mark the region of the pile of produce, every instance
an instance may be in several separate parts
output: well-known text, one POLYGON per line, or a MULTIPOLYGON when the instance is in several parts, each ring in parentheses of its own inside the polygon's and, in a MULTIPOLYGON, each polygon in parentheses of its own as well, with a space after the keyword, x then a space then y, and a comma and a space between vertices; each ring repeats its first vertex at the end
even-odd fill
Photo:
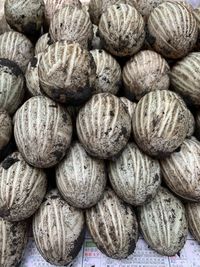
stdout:
POLYGON ((91 0, 88 8, 78 0, 5 0, 5 17, 0 36, 0 267, 16 267, 20 262, 27 243, 30 226, 36 245, 43 258, 51 264, 61 266, 71 264, 83 245, 86 227, 98 248, 109 257, 116 259, 124 259, 134 252, 140 232, 150 247, 162 255, 173 256, 183 248, 189 229, 196 240, 200 241, 200 9, 194 9, 187 2, 180 0, 91 0))

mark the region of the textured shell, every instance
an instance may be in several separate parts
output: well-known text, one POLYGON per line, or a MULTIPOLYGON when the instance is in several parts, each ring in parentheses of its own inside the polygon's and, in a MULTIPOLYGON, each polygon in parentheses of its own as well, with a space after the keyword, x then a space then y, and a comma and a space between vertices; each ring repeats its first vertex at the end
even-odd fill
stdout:
POLYGON ((198 28, 198 37, 196 46, 198 47, 196 47, 199 51, 200 45, 200 7, 197 7, 197 8, 193 10, 193 14, 196 19, 198 28))
POLYGON ((1 108, 5 109, 9 114, 13 114, 17 109, 21 103, 23 99, 24 93, 24 79, 23 74, 17 64, 7 59, 0 59, 0 104, 1 108))
POLYGON ((100 16, 101 18, 102 13, 106 11, 109 6, 116 4, 128 4, 132 6, 136 6, 136 1, 138 0, 90 0, 89 5, 89 11, 92 22, 97 25, 99 24, 100 16))
POLYGON ((160 188, 155 198, 149 203, 139 208, 139 213, 138 220, 140 227, 142 233, 145 240, 149 245, 153 249, 162 255, 173 256, 179 252, 183 247, 185 243, 188 232, 188 227, 186 218, 185 213, 185 209, 182 203, 165 188, 160 188))
POLYGON ((33 233, 37 248, 45 260, 51 263, 51 264, 61 266, 66 265, 72 261, 77 255, 80 250, 84 240, 85 226, 84 213, 80 210, 72 207, 64 201, 56 190, 52 190, 47 196, 45 202, 43 202, 38 211, 35 215, 33 219, 33 233))
POLYGON ((120 88, 121 84, 121 78, 122 80, 121 73, 121 68, 118 62, 111 55, 106 52, 105 51, 96 49, 97 50, 92 50, 91 53, 95 62, 96 66, 96 77, 94 85, 94 92, 96 93, 109 92, 107 93, 117 94, 120 88))
POLYGON ((16 266, 20 263, 27 241, 28 237, 27 224, 24 222, 9 222, 0 218, 0 259, 1 267, 7 267, 16 266))
POLYGON ((47 25, 47 27, 49 26, 50 22, 52 19, 55 12, 61 9, 65 6, 68 5, 72 5, 72 6, 81 8, 81 2, 78 0, 56 0, 58 1, 52 0, 45 0, 45 21, 47 25))
POLYGON ((0 110, 0 150, 5 146, 7 145, 11 137, 12 133, 12 122, 10 117, 6 111, 1 109, 0 110))
POLYGON ((186 57, 180 61, 172 68, 171 73, 171 83, 174 90, 185 98, 187 102, 191 102, 189 104, 200 105, 200 71, 199 67, 200 63, 200 52, 194 52, 192 53, 191 53, 186 57))
POLYGON ((7 22, 5 18, 5 14, 4 9, 5 0, 1 0, 0 3, 0 34, 4 33, 4 32, 12 30, 10 28, 10 27, 7 22))
POLYGON ((85 151, 82 146, 82 145, 77 142, 72 145, 68 151, 66 156, 62 162, 58 166, 56 170, 56 178, 57 186, 59 190, 63 197, 69 204, 78 208, 88 208, 94 205, 98 202, 102 195, 106 185, 106 179, 105 166, 103 161, 90 157, 85 151))
POLYGON ((123 4, 119 4, 117 5, 112 5, 102 14, 99 25, 99 34, 102 41, 103 47, 107 50, 112 54, 116 56, 130 56, 134 54, 139 51, 143 44, 145 38, 144 21, 142 17, 138 11, 133 7, 129 5, 123 4))
POLYGON ((146 202, 149 202, 156 194, 161 182, 160 166, 158 161, 153 159, 141 152, 137 146, 133 143, 128 143, 128 144, 120 156, 116 161, 109 163, 109 175, 110 181, 114 190, 121 199, 126 202, 130 204, 135 206, 142 205, 146 202))
POLYGON ((115 96, 111 94, 107 93, 100 93, 92 97, 79 112, 76 123, 78 136, 79 139, 88 153, 96 157, 106 159, 111 158, 119 154, 123 149, 127 143, 130 136, 131 128, 131 119, 122 102, 115 96))
POLYGON ((1 176, 0 185, 0 217, 10 221, 20 221, 28 218, 33 215, 40 205, 46 193, 47 186, 47 182, 46 175, 42 170, 32 167, 26 163, 19 152, 14 152, 3 161, 0 166, 0 178, 1 176))
POLYGON ((158 53, 149 50, 145 50, 140 52, 130 59, 126 64, 123 69, 123 80, 125 88, 125 93, 130 99, 134 99, 139 100, 143 96, 151 91, 156 90, 168 90, 170 83, 169 74, 168 76, 170 70, 169 66, 164 58, 162 58, 158 53))
POLYGON ((195 122, 196 122, 195 127, 195 133, 199 141, 200 139, 200 111, 199 109, 196 113, 195 122))
POLYGON ((92 49, 102 49, 102 45, 101 40, 98 34, 98 29, 97 25, 93 24, 93 38, 92 43, 91 45, 92 49))
POLYGON ((187 203, 186 208, 186 213, 189 226, 189 229, 194 238, 199 242, 200 242, 200 225, 199 227, 200 219, 200 203, 187 203))
POLYGON ((135 110, 132 121, 134 137, 138 145, 143 151, 152 156, 162 157, 167 156, 178 148, 183 142, 188 132, 188 115, 187 111, 185 107, 180 101, 175 93, 167 90, 157 90, 149 93, 142 98, 138 103, 135 110))
POLYGON ((93 37, 93 26, 88 13, 82 9, 75 7, 71 5, 66 6, 55 13, 50 24, 50 27, 49 32, 51 37, 53 41, 66 41, 69 43, 78 43, 87 49, 91 44, 93 37))
POLYGON ((195 45, 197 38, 198 32, 197 23, 192 13, 188 9, 185 5, 178 2, 172 2, 164 2, 154 9, 150 15, 148 22, 148 31, 151 37, 151 43, 153 47, 156 51, 169 58, 175 59, 180 58, 187 55, 189 51, 191 51, 195 45))
POLYGON ((175 152, 165 159, 161 161, 162 172, 165 181, 168 186, 174 193, 183 198, 192 201, 200 201, 200 143, 194 138, 190 139, 186 139, 180 148, 180 151, 175 152))
POLYGON ((51 37, 50 37, 49 33, 45 33, 47 34, 42 35, 38 40, 35 46, 35 55, 37 55, 41 53, 45 52, 45 51, 52 43, 51 37))
POLYGON ((191 137, 194 133, 195 129, 195 119, 193 115, 189 109, 188 110, 188 123, 189 127, 187 135, 187 137, 191 137))
POLYGON ((44 4, 43 0, 31 0, 27 1, 21 0, 6 0, 4 8, 5 8, 5 16, 7 21, 11 27, 17 31, 24 33, 24 34, 33 35, 37 33, 40 33, 41 27, 43 23, 44 11, 44 4))
POLYGON ((33 96, 44 95, 44 94, 41 89, 39 79, 38 71, 40 60, 42 56, 42 53, 41 53, 37 55, 29 62, 25 75, 26 81, 26 85, 28 90, 32 97, 33 96))
POLYGON ((137 240, 138 240, 138 226, 135 214, 131 206, 121 201, 111 189, 107 189, 104 193, 103 197, 98 203, 98 204, 90 209, 86 210, 86 222, 92 237, 97 246, 103 253, 112 258, 119 259, 127 258, 131 254, 134 252, 137 240))
POLYGON ((120 100, 123 102, 124 106, 130 117, 132 119, 135 109, 137 104, 129 100, 125 97, 120 97, 120 100))
POLYGON ((78 44, 67 44, 67 42, 57 42, 49 47, 45 53, 41 56, 39 67, 38 66, 40 84, 45 93, 50 97, 56 101, 63 103, 68 103, 74 105, 74 104, 78 105, 86 101, 90 97, 92 92, 91 89, 92 84, 95 78, 96 68, 95 64, 91 55, 88 51, 84 49, 78 44))
POLYGON ((18 110, 15 119, 14 126, 14 130, 15 140, 19 150, 27 162, 32 165, 39 168, 47 168, 56 164, 64 157, 66 151, 70 144, 72 135, 72 124, 71 119, 69 115, 65 109, 57 104, 53 101, 43 96, 37 96, 33 97, 24 103, 22 107, 18 110))
POLYGON ((8 59, 17 63, 22 70, 24 72, 25 72, 28 64, 34 54, 34 49, 32 44, 27 37, 20 33, 14 31, 11 31, 7 32, 3 33, 5 34, 0 35, 0 58, 4 58, 8 59))

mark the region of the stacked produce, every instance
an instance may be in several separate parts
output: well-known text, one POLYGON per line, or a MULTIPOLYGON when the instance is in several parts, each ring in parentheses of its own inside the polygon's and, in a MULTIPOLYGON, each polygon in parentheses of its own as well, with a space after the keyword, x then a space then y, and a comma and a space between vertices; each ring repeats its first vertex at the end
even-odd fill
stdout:
POLYGON ((28 237, 28 226, 31 225, 36 245, 43 258, 51 264, 61 266, 70 264, 78 254, 83 244, 87 227, 98 248, 109 257, 117 259, 124 259, 134 252, 140 232, 150 247, 162 255, 173 256, 183 248, 189 229, 196 240, 200 241, 200 89, 199 10, 194 10, 186 1, 118 0, 91 0, 88 9, 79 1, 67 0, 5 0, 5 18, 11 30, 3 32, 0 37, 0 267, 17 266, 20 262, 28 237))

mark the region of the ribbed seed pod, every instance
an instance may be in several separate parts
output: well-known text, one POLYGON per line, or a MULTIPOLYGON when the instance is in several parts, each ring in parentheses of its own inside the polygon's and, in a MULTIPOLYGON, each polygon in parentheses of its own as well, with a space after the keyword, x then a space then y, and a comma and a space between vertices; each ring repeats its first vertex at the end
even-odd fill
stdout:
POLYGON ((109 6, 116 4, 128 4, 135 7, 136 5, 136 1, 138 0, 90 0, 89 3, 89 11, 92 22, 97 25, 99 24, 100 16, 101 18, 102 13, 106 11, 109 6))
POLYGON ((133 102, 129 100, 125 97, 120 97, 120 99, 124 105, 124 106, 130 117, 132 119, 136 106, 136 103, 133 102))
POLYGON ((24 220, 32 216, 39 207, 46 193, 47 186, 47 182, 46 175, 42 170, 32 167, 26 163, 19 152, 14 152, 3 161, 0 166, 0 178, 1 176, 0 185, 0 217, 10 221, 19 221, 24 220))
POLYGON ((135 110, 132 121, 133 131, 135 140, 140 148, 149 155, 157 157, 163 157, 167 156, 178 148, 183 142, 186 137, 189 128, 188 119, 188 115, 187 110, 178 98, 176 93, 166 90, 157 90, 149 93, 142 98, 138 103, 135 110))
POLYGON ((49 32, 51 37, 53 41, 66 41, 69 43, 78 43, 83 47, 86 49, 91 46, 91 44, 93 37, 93 26, 91 21, 90 20, 89 13, 82 9, 75 7, 71 5, 68 5, 63 8, 57 11, 54 15, 51 21, 50 26, 49 32))
POLYGON ((20 33, 14 31, 11 31, 7 32, 3 33, 5 34, 0 35, 0 58, 5 58, 15 62, 21 68, 23 72, 25 72, 28 64, 31 59, 34 55, 34 49, 32 44, 27 37, 20 33))
POLYGON ((180 151, 175 152, 165 159, 161 161, 162 173, 165 181, 168 186, 174 193, 183 198, 192 201, 200 201, 200 143, 193 136, 193 138, 185 140, 180 148, 180 151))
POLYGON ((86 210, 86 222, 92 237, 98 248, 105 254, 109 257, 117 259, 122 259, 127 257, 134 252, 138 238, 138 226, 135 214, 131 206, 125 203, 120 199, 117 196, 111 189, 107 189, 104 193, 103 197, 98 203, 98 204, 90 209, 86 210))
POLYGON ((186 57, 180 61, 172 68, 171 73, 171 83, 174 90, 185 98, 188 103, 195 105, 200 105, 200 71, 199 67, 200 61, 200 52, 195 52, 191 53, 186 57))
POLYGON ((188 232, 188 227, 186 218, 185 213, 185 209, 181 201, 171 194, 168 190, 164 188, 160 188, 157 194, 153 200, 149 203, 145 205, 140 207, 138 211, 138 221, 143 236, 145 240, 149 245, 153 249, 162 255, 169 256, 173 256, 179 252, 183 247, 185 243, 188 232))
POLYGON ((0 150, 5 146, 7 145, 11 137, 12 133, 12 122, 10 117, 6 111, 2 109, 0 109, 0 150))
POLYGON ((0 218, 0 261, 1 267, 5 267, 18 266, 20 263, 27 241, 28 237, 27 224, 24 222, 9 222, 0 218))
POLYGON ((141 51, 129 60, 126 64, 123 69, 123 81, 125 88, 125 93, 130 99, 134 99, 139 100, 143 96, 151 91, 158 90, 168 90, 170 83, 169 74, 170 70, 169 66, 164 58, 163 58, 157 53, 153 51, 147 50, 143 50, 145 51, 141 51))
POLYGON ((65 109, 53 101, 43 96, 37 96, 31 98, 23 104, 23 105, 17 112, 14 123, 14 130, 15 140, 19 150, 27 162, 32 165, 39 168, 47 168, 52 166, 58 163, 65 155, 66 151, 70 144, 72 135, 72 124, 71 119, 69 115, 65 109))
POLYGON ((88 208, 94 205, 98 202, 102 195, 106 185, 106 179, 105 166, 103 161, 90 157, 83 148, 82 145, 77 142, 72 145, 68 151, 66 156, 62 162, 58 166, 56 170, 56 178, 57 186, 59 190, 63 197, 69 204, 78 208, 88 208))
POLYGON ((40 53, 33 57, 31 61, 29 62, 25 75, 26 81, 26 85, 28 90, 32 97, 33 96, 44 95, 44 94, 41 89, 39 79, 38 71, 40 60, 42 56, 42 53, 40 53))
POLYGON ((129 5, 123 4, 117 4, 109 7, 102 15, 99 24, 99 34, 102 41, 103 47, 113 55, 121 57, 126 56, 130 56, 134 54, 139 51, 143 44, 145 38, 144 21, 142 17, 138 11, 133 7, 129 5))
POLYGON ((197 23, 192 13, 183 3, 177 2, 168 1, 161 4, 153 10, 149 17, 148 24, 148 31, 151 38, 151 44, 155 50, 163 55, 163 56, 174 59, 180 58, 187 55, 189 51, 191 51, 195 45, 197 38, 198 32, 197 23))
POLYGON ((35 46, 35 55, 37 55, 41 53, 45 52, 45 50, 54 42, 51 39, 50 35, 51 34, 47 33, 43 35, 38 39, 38 40, 35 46))
POLYGON ((49 47, 45 53, 41 57, 39 67, 38 66, 40 84, 45 93, 50 97, 56 101, 63 103, 67 103, 71 105, 79 105, 87 100, 91 96, 92 92, 91 87, 93 84, 95 78, 96 68, 94 61, 91 55, 88 51, 84 49, 78 44, 67 44, 67 42, 57 42, 49 47))
POLYGON ((95 62, 96 66, 96 77, 94 85, 94 93, 101 93, 106 92, 110 93, 115 94, 119 91, 121 84, 122 77, 121 76, 121 68, 118 62, 109 54, 103 50, 101 50, 95 49, 97 50, 92 50, 91 53, 95 62))
POLYGON ((56 11, 60 10, 61 9, 67 5, 72 5, 72 6, 81 8, 81 2, 78 0, 56 0, 58 1, 52 0, 45 0, 45 21, 47 28, 50 24, 50 20, 51 21, 56 11))
POLYGON ((33 219, 33 233, 36 245, 43 258, 51 264, 61 266, 66 265, 72 261, 76 257, 82 246, 84 240, 85 228, 85 223, 83 211, 78 209, 74 208, 68 204, 62 199, 57 190, 51 190, 46 197, 45 203, 44 201, 36 213, 33 219))
POLYGON ((137 146, 133 143, 128 143, 128 144, 120 156, 116 161, 109 163, 109 175, 110 181, 114 190, 121 199, 126 202, 132 205, 137 206, 142 205, 146 202, 149 202, 156 194, 161 182, 160 166, 158 161, 153 159, 141 152, 137 146))
POLYGON ((44 4, 43 0, 30 0, 26 1, 22 0, 6 0, 5 3, 4 10, 5 8, 5 16, 7 21, 11 27, 12 28, 17 31, 28 35, 34 35, 40 33, 43 22, 44 12, 44 4))
POLYGON ((5 109, 9 114, 13 114, 17 109, 21 103, 23 99, 24 93, 24 78, 23 74, 21 70, 16 63, 13 62, 7 59, 0 59, 0 104, 1 108, 5 109))
POLYGON ((189 226, 189 229, 194 238, 199 242, 200 242, 200 225, 199 227, 200 219, 200 203, 187 203, 186 208, 186 213, 189 226))
POLYGON ((78 138, 80 140, 87 152, 93 156, 104 159, 106 159, 119 155, 127 143, 130 136, 131 128, 131 119, 122 102, 115 96, 111 94, 107 93, 101 93, 96 95, 95 95, 80 110, 76 122, 78 138))

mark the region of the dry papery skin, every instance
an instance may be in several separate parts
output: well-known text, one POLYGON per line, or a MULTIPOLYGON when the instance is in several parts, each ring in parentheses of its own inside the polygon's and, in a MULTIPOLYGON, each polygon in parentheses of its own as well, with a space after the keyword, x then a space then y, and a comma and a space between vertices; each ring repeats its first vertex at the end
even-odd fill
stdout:
POLYGON ((28 237, 28 227, 26 222, 9 222, 1 218, 0 219, 0 246, 1 250, 0 255, 0 259, 1 267, 5 267, 16 266, 21 263, 20 262, 22 258, 25 247, 27 243, 28 237))
POLYGON ((199 107, 200 103, 200 68, 198 67, 200 63, 200 52, 194 52, 189 54, 184 58, 176 63, 176 65, 172 68, 171 73, 171 83, 173 90, 180 94, 189 104, 198 105, 199 107))
POLYGON ((137 0, 90 0, 89 3, 89 11, 92 22, 97 25, 99 24, 100 18, 103 12, 105 12, 109 6, 116 4, 128 4, 135 7, 137 6, 137 0))
POLYGON ((11 27, 15 30, 28 35, 34 35, 40 33, 43 22, 44 14, 44 4, 43 0, 31 0, 27 1, 21 0, 6 0, 5 3, 4 10, 5 8, 5 16, 7 21, 11 27))
POLYGON ((166 90, 160 90, 156 91, 153 91, 141 98, 136 107, 133 117, 132 122, 134 137, 136 142, 141 149, 146 153, 152 156, 160 158, 165 157, 176 150, 183 142, 188 132, 189 127, 188 120, 188 112, 185 105, 181 102, 180 98, 176 93, 166 90))
POLYGON ((119 57, 130 56, 138 52, 142 46, 145 38, 144 21, 140 13, 133 7, 129 5, 123 4, 117 4, 109 7, 107 9, 102 15, 99 24, 99 34, 102 41, 102 44, 105 49, 112 54, 119 57))
POLYGON ((0 110, 0 150, 5 146, 7 145, 10 140, 12 133, 12 123, 11 119, 9 115, 5 110, 1 109, 0 110))
POLYGON ((44 92, 50 97, 56 101, 62 103, 67 103, 71 105, 79 105, 87 100, 91 96, 92 92, 92 86, 94 82, 96 73, 96 67, 92 55, 88 51, 84 49, 77 43, 73 44, 69 44, 66 42, 57 42, 50 46, 42 55, 40 61, 39 68, 39 76, 40 84, 44 92))
POLYGON ((91 45, 91 44, 93 37, 93 26, 89 16, 88 12, 82 9, 69 5, 67 5, 55 13, 51 21, 50 26, 49 32, 51 37, 54 42, 57 41, 66 41, 69 43, 79 43, 83 48, 88 49, 91 45))
POLYGON ((101 93, 95 95, 81 108, 77 117, 76 125, 78 137, 80 141, 83 145, 87 152, 91 155, 98 158, 105 159, 110 159, 120 154, 126 145, 130 136, 131 128, 131 119, 122 102, 115 96, 111 94, 107 93, 101 93))
POLYGON ((21 221, 26 219, 33 215, 40 205, 46 193, 47 186, 47 182, 46 175, 42 170, 32 167, 26 163, 19 152, 15 152, 10 155, 1 163, 0 168, 0 174, 1 178, 0 187, 1 194, 0 199, 0 216, 5 219, 11 221, 21 221))
POLYGON ((16 143, 19 150, 26 161, 30 164, 36 167, 41 168, 47 168, 55 165, 64 157, 65 153, 71 142, 72 134, 72 124, 71 119, 69 115, 65 109, 50 99, 44 96, 35 96, 26 101, 21 108, 17 111, 14 122, 14 134, 16 143))
POLYGON ((58 1, 52 0, 45 0, 45 21, 47 28, 50 24, 50 20, 51 21, 56 11, 60 10, 61 9, 67 5, 75 6, 76 7, 81 8, 82 6, 80 1, 78 0, 56 0, 58 1))
POLYGON ((120 156, 116 161, 109 163, 109 167, 108 172, 111 184, 114 190, 121 199, 126 202, 132 205, 137 206, 142 205, 147 202, 151 201, 152 198, 154 198, 161 183, 161 177, 160 166, 158 161, 151 158, 145 154, 133 143, 128 143, 128 144, 120 156))
POLYGON ((131 101, 125 97, 120 97, 120 99, 124 105, 124 106, 130 117, 132 120, 134 112, 137 104, 131 101))
POLYGON ((116 259, 123 259, 127 257, 134 252, 138 238, 138 225, 135 214, 131 206, 125 203, 115 194, 113 190, 107 188, 104 194, 102 199, 95 206, 90 209, 86 210, 86 220, 88 228, 93 239, 95 243, 102 253, 106 254, 109 257, 116 259))
POLYGON ((9 114, 13 114, 18 108, 22 102, 23 101, 24 93, 24 76, 21 70, 16 63, 7 59, 0 59, 0 104, 1 108, 5 109, 9 114))
POLYGON ((186 206, 186 213, 189 226, 189 229, 193 237, 199 242, 200 242, 200 229, 199 225, 200 221, 200 204, 198 203, 187 203, 186 206))
POLYGON ((51 39, 50 35, 51 34, 47 33, 43 35, 38 39, 38 40, 35 46, 35 55, 37 55, 41 53, 45 52, 45 50, 54 42, 51 39))
POLYGON ((158 53, 149 50, 145 50, 138 53, 127 62, 123 69, 123 81, 125 88, 125 93, 129 99, 135 99, 138 101, 143 96, 151 91, 156 90, 166 90, 169 88, 170 82, 169 76, 170 68, 168 64, 165 59, 161 57, 158 53))
POLYGON ((94 50, 90 51, 92 55, 96 65, 96 78, 94 84, 93 92, 96 93, 101 93, 106 92, 111 93, 115 95, 119 91, 121 84, 122 77, 121 76, 121 68, 119 64, 115 59, 114 57, 113 57, 105 51, 96 49, 97 50, 94 50))
POLYGON ((100 37, 98 35, 98 29, 97 25, 93 24, 93 38, 92 43, 91 45, 92 49, 102 49, 102 45, 100 37))
POLYGON ((48 262, 54 265, 61 266, 69 264, 78 254, 82 246, 84 240, 85 232, 85 222, 84 215, 83 211, 75 208, 71 206, 65 201, 61 197, 57 190, 51 190, 47 195, 44 201, 35 215, 33 219, 33 233, 37 248, 44 259, 48 262))
POLYGON ((167 58, 176 59, 186 56, 194 47, 196 43, 198 34, 198 29, 196 20, 191 11, 183 4, 179 2, 173 2, 169 1, 161 4, 152 11, 149 18, 147 25, 148 25, 148 33, 151 45, 152 45, 153 49, 167 58))
POLYGON ((69 149, 66 156, 56 169, 56 180, 57 186, 64 199, 71 205, 75 207, 84 209, 89 208, 97 203, 101 198, 106 185, 106 178, 105 166, 104 161, 90 157, 86 152, 81 144, 76 141, 69 149))
POLYGON ((183 247, 185 243, 188 232, 188 226, 185 213, 185 209, 183 205, 180 200, 173 195, 165 188, 161 187, 153 200, 149 203, 143 206, 138 209, 138 222, 143 236, 145 240, 149 245, 153 249, 162 255, 169 256, 173 256, 177 254, 183 247))
POLYGON ((34 48, 32 44, 28 38, 24 35, 20 33, 14 31, 11 31, 7 32, 3 33, 5 34, 0 35, 0 58, 5 58, 15 62, 21 69, 24 73, 25 72, 28 64, 34 55, 34 48))

